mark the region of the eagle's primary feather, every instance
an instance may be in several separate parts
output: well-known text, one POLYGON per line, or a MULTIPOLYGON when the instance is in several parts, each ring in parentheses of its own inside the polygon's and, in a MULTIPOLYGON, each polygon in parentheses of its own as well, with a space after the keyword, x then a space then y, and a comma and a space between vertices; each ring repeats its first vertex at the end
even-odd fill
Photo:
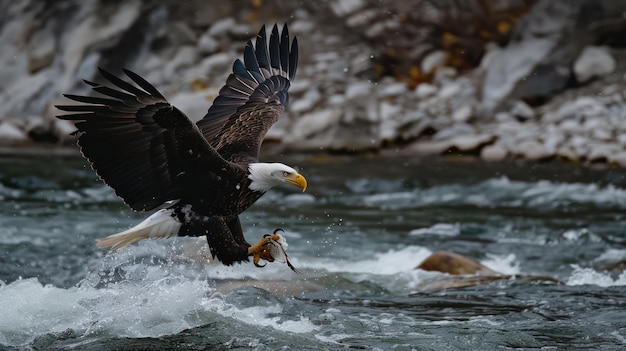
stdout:
POLYGON ((286 183, 305 189, 306 181, 294 169, 282 164, 261 164, 258 160, 260 146, 266 133, 284 111, 288 101, 288 89, 295 76, 298 56, 297 39, 290 42, 287 24, 280 32, 275 24, 268 41, 265 26, 260 30, 254 45, 250 40, 244 48, 243 62, 239 59, 234 62, 232 71, 206 115, 195 125, 186 115, 174 106, 150 83, 134 72, 122 70, 132 83, 102 69, 98 70, 111 85, 104 85, 86 81, 99 96, 82 96, 67 94, 66 97, 82 104, 57 106, 60 110, 71 112, 57 117, 75 122, 78 143, 81 152, 101 179, 112 188, 133 210, 150 211, 171 202, 168 206, 135 227, 100 240, 99 245, 117 248, 145 238, 178 236, 206 236, 213 255, 226 265, 248 260, 250 246, 244 238, 238 215, 249 207, 265 192, 273 186, 286 183))

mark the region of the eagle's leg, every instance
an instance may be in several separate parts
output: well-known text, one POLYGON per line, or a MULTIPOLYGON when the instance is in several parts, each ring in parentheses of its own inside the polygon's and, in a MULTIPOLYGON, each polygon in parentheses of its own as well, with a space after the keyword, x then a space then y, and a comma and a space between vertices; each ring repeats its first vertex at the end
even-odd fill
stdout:
POLYGON ((274 260, 271 254, 270 250, 271 240, 278 241, 280 237, 277 233, 280 229, 276 229, 273 234, 265 234, 257 243, 253 245, 248 248, 248 255, 253 257, 253 262, 255 266, 260 267, 266 266, 259 264, 260 260, 262 259, 268 262, 273 262, 274 260))
POLYGON ((186 221, 182 226, 178 234, 180 236, 206 236, 209 247, 213 258, 217 257, 219 261, 226 265, 232 265, 232 264, 249 260, 248 249, 249 245, 247 243, 243 244, 237 242, 233 236, 231 229, 226 221, 223 217, 217 216, 208 217, 199 215, 195 216, 190 215, 186 217, 186 221))

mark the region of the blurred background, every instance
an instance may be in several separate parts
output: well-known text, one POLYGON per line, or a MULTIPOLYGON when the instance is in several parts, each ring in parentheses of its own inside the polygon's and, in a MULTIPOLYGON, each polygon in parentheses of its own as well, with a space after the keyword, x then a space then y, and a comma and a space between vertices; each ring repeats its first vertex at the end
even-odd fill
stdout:
POLYGON ((48 146, 72 143, 70 122, 53 119, 58 112, 53 106, 63 101, 62 93, 89 94, 83 79, 99 81, 97 66, 119 73, 125 67, 142 74, 193 120, 201 119, 230 71, 233 60, 241 56, 245 42, 254 37, 262 24, 287 23, 300 42, 301 54, 298 75, 292 87, 288 112, 267 136, 278 149, 350 152, 390 150, 412 155, 469 154, 493 161, 515 158, 535 160, 563 159, 586 163, 607 163, 626 167, 626 111, 624 107, 626 3, 622 1, 480 0, 427 0, 407 2, 398 0, 288 1, 267 0, 211 1, 54 1, 26 0, 0 3, 0 143, 5 147, 39 144, 48 146))

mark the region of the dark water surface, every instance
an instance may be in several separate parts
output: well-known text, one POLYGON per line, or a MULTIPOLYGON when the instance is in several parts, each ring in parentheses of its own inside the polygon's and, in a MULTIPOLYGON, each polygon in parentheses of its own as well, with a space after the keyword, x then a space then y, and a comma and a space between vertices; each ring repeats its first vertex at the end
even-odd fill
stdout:
POLYGON ((304 195, 286 188, 274 189, 241 217, 246 236, 251 243, 275 228, 285 228, 290 258, 302 274, 292 273, 285 264, 273 263, 262 269, 249 264, 228 267, 207 263, 205 241, 187 238, 142 242, 109 255, 96 247, 93 239, 124 230, 147 216, 129 211, 77 156, 44 155, 0 155, 0 349, 151 350, 330 350, 353 349, 386 350, 621 350, 626 348, 626 274, 609 266, 626 259, 626 170, 600 169, 555 163, 533 164, 525 163, 488 164, 465 160, 424 160, 396 157, 290 156, 283 161, 300 169, 310 183, 304 195), (438 283, 452 279, 449 275, 413 269, 430 254, 440 249, 463 254, 507 275, 550 277, 560 282, 508 279, 460 288, 433 289, 438 283))

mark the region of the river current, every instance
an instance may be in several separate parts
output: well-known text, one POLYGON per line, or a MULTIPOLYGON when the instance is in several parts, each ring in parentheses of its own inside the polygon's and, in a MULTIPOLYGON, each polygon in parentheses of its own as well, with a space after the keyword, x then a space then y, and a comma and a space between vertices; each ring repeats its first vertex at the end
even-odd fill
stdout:
POLYGON ((7 350, 155 350, 178 349, 201 350, 581 350, 620 350, 626 348, 626 275, 617 263, 626 261, 626 170, 557 163, 515 162, 488 164, 468 158, 416 159, 394 155, 360 156, 272 156, 263 161, 281 161, 297 168, 308 178, 309 188, 303 194, 286 187, 274 189, 240 217, 249 243, 278 228, 284 228, 290 260, 302 274, 294 273, 278 261, 257 269, 251 263, 227 267, 209 262, 205 240, 192 238, 144 241, 112 253, 96 248, 94 239, 124 230, 144 219, 147 214, 131 212, 74 152, 64 156, 54 153, 0 155, 0 349, 7 350), (458 279, 447 274, 414 269, 431 253, 444 250, 461 254, 509 277, 504 279, 471 282, 462 286, 446 288, 439 283, 458 279))

